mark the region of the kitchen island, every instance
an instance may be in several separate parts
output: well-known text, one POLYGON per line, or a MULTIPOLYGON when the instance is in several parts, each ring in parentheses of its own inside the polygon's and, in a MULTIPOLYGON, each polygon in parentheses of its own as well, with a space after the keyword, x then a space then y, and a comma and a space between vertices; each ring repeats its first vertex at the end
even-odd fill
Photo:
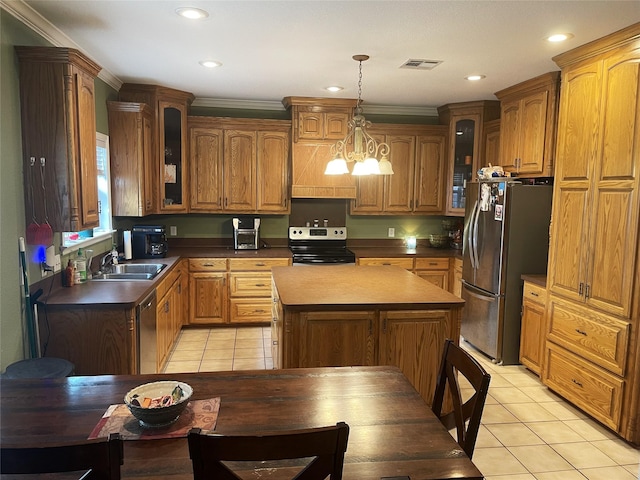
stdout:
POLYGON ((391 266, 324 266, 276 267, 272 269, 273 289, 272 354, 275 368, 372 365, 394 365, 399 367, 426 401, 431 403, 445 338, 450 338, 457 342, 459 337, 461 312, 464 303, 462 299, 399 267, 391 266))

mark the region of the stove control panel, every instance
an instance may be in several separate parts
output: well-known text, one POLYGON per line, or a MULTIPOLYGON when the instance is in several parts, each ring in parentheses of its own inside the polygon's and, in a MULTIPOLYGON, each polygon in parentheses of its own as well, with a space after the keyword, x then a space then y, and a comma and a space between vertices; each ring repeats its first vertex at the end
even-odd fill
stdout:
POLYGON ((289 227, 289 239, 294 240, 347 240, 347 231, 346 227, 289 227))

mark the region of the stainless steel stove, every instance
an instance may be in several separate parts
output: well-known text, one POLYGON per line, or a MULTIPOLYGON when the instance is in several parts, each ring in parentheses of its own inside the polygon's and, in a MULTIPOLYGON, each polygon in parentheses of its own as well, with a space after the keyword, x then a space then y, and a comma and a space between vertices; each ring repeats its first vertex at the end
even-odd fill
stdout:
POLYGON ((292 253, 294 265, 348 264, 355 264, 355 254, 346 248, 347 232, 346 227, 289 227, 289 247, 292 253))

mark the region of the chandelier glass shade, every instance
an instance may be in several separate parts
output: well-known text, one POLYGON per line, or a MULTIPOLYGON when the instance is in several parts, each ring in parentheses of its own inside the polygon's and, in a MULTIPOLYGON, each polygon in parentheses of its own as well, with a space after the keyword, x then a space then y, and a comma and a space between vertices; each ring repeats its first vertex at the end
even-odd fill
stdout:
POLYGON ((367 128, 371 126, 371 122, 367 121, 362 113, 361 102, 362 70, 362 62, 368 59, 368 55, 356 55, 352 58, 359 62, 358 100, 356 106, 355 115, 348 123, 348 132, 344 139, 340 140, 331 147, 332 160, 328 162, 325 171, 325 175, 339 175, 349 173, 348 163, 353 163, 352 175, 390 175, 394 173, 389 158, 389 147, 386 143, 378 142, 367 132, 367 128))

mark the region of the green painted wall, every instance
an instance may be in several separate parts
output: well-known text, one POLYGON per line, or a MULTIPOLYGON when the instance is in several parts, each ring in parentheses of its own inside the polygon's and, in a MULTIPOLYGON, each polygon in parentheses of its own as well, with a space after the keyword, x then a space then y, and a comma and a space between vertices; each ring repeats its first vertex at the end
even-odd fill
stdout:
MULTIPOLYGON (((0 370, 4 371, 8 365, 25 357, 23 338, 23 327, 22 288, 20 284, 20 270, 18 248, 18 238, 25 235, 26 226, 25 221, 22 175, 22 150, 19 87, 19 71, 14 45, 51 46, 48 42, 5 11, 0 8, 0 168, 2 172, 0 176, 0 258, 0 370)), ((97 130, 103 133, 108 133, 106 100, 115 99, 118 93, 98 78, 95 83, 96 87, 96 120, 97 130)), ((30 262, 28 274, 30 285, 41 280, 39 268, 34 262, 30 262)), ((110 247, 111 242, 107 241, 93 247, 96 253, 103 251, 110 247)), ((60 233, 54 235, 54 245, 60 245, 60 233)), ((31 258, 33 251, 28 247, 27 257, 31 258)), ((62 263, 66 264, 67 257, 62 257, 62 263)))

